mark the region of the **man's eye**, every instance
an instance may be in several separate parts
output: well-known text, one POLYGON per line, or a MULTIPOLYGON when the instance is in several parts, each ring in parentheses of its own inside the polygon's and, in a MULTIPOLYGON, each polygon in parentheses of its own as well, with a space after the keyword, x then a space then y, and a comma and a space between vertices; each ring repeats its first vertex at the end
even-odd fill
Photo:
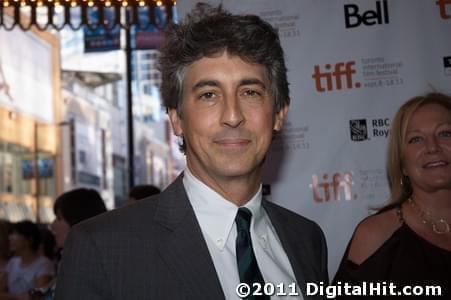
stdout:
POLYGON ((244 95, 250 97, 262 96, 261 95, 261 93, 257 91, 253 90, 246 90, 245 92, 244 90, 244 95))
POLYGON ((208 100, 214 98, 216 96, 215 93, 211 92, 207 92, 202 94, 199 96, 199 99, 208 100))

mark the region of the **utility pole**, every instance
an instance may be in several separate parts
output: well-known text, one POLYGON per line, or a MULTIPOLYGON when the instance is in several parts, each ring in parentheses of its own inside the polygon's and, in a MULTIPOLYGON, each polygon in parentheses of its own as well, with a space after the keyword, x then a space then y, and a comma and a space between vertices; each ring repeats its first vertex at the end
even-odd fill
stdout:
MULTIPOLYGON (((132 58, 131 35, 131 26, 127 26, 125 30, 126 36, 125 55, 126 53, 126 73, 127 81, 126 79, 127 102, 127 118, 128 146, 128 165, 129 189, 134 186, 134 135, 133 112, 133 105, 132 82, 132 58)), ((129 11, 127 11, 126 17, 129 18, 130 16, 128 15, 129 11)))
POLYGON ((40 224, 40 182, 39 161, 39 144, 38 146, 39 140, 38 132, 39 128, 39 124, 36 120, 34 123, 34 151, 33 155, 34 167, 35 189, 36 215, 36 223, 40 224))

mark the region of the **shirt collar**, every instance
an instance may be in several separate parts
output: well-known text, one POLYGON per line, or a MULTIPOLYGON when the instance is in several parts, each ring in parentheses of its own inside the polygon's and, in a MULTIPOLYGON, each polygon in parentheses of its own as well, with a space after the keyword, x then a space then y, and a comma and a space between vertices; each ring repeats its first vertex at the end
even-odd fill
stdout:
MULTIPOLYGON (((194 176, 187 167, 184 172, 183 183, 196 216, 202 230, 209 238, 213 240, 220 250, 222 251, 233 227, 238 208, 235 204, 227 200, 194 176)), ((251 224, 251 228, 256 226, 263 218, 263 214, 261 205, 262 197, 262 188, 261 185, 256 193, 244 206, 250 210, 253 216, 251 224)))

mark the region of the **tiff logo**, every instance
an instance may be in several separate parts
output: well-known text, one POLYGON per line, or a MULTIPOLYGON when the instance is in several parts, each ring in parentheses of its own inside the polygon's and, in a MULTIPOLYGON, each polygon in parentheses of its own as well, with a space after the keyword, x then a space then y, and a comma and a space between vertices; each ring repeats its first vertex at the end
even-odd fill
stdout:
POLYGON ((332 72, 332 65, 327 63, 324 67, 326 71, 321 71, 320 66, 315 64, 314 68, 314 72, 312 76, 315 82, 316 90, 319 92, 330 91, 335 89, 340 91, 343 87, 343 78, 347 89, 357 88, 361 88, 361 83, 357 82, 354 85, 353 80, 353 76, 357 71, 352 67, 355 65, 355 61, 349 61, 347 62, 339 62, 334 66, 332 72))
POLYGON ((314 201, 319 203, 323 202, 327 202, 332 200, 339 201, 341 200, 341 191, 343 191, 344 199, 348 201, 352 199, 352 193, 351 188, 353 184, 352 179, 352 172, 340 173, 342 172, 338 172, 332 175, 332 181, 329 181, 329 174, 323 174, 322 179, 320 183, 317 175, 312 175, 312 183, 308 186, 312 189, 313 197, 314 201))
POLYGON ((376 1, 376 9, 366 11, 361 14, 359 12, 359 6, 355 4, 350 4, 344 5, 345 25, 346 28, 352 28, 360 26, 362 23, 367 26, 387 24, 389 23, 389 17, 387 1, 383 0, 384 1, 376 1))
POLYGON ((444 19, 450 19, 451 17, 451 12, 448 12, 447 9, 447 5, 451 5, 451 0, 437 0, 436 3, 439 7, 440 13, 441 18, 444 19))
POLYGON ((350 120, 350 128, 351 140, 354 141, 363 141, 368 139, 368 135, 367 124, 366 119, 358 119, 354 120, 350 120))

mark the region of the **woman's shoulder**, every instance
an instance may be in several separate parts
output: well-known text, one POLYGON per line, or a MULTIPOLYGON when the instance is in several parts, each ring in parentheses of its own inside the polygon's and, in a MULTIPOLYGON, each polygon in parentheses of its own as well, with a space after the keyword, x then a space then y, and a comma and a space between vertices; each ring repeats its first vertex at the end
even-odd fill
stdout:
POLYGON ((399 208, 396 207, 378 214, 373 215, 360 222, 356 228, 351 241, 348 254, 348 259, 358 265, 362 263, 378 250, 393 234, 402 224, 402 218, 400 214, 399 208))

